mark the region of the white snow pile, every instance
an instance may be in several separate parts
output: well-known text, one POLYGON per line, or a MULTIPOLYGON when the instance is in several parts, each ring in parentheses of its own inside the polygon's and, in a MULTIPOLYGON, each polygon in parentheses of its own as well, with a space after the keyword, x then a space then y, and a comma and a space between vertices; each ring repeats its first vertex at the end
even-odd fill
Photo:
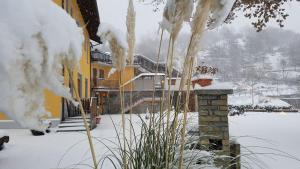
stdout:
POLYGON ((0 138, 1 138, 5 136, 9 136, 4 130, 0 130, 0 138))
POLYGON ((126 40, 126 35, 120 30, 111 25, 112 24, 106 23, 101 23, 98 29, 98 31, 97 35, 104 39, 104 40, 108 41, 112 39, 112 38, 116 38, 117 42, 124 48, 127 49, 128 47, 126 40))
POLYGON ((107 23, 101 23, 98 29, 97 35, 102 39, 108 42, 109 43, 110 51, 111 49, 112 61, 114 66, 117 70, 121 70, 125 68, 126 64, 127 55, 126 52, 128 48, 128 46, 126 42, 126 36, 119 30, 107 23))
POLYGON ((11 118, 19 123, 24 127, 39 130, 44 130, 46 126, 43 125, 42 119, 51 115, 46 110, 44 106, 44 89, 48 89, 56 94, 72 100, 69 89, 63 85, 62 64, 71 69, 77 66, 81 57, 82 44, 84 39, 82 29, 77 26, 75 21, 62 9, 50 0, 32 0, 29 2, 26 0, 7 0, 5 1, 0 1, 0 55, 1 59, 0 64, 0 75, 1 79, 0 86, 1 91, 0 100, 0 112, 3 112, 11 118))

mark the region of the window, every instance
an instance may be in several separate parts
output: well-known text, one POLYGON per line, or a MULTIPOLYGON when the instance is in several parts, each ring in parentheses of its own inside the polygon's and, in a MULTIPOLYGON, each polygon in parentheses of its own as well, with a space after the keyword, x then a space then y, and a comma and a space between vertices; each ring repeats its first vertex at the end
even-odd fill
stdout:
POLYGON ((62 75, 65 76, 65 66, 63 66, 62 69, 62 75))
POLYGON ((97 69, 95 68, 93 68, 93 75, 92 73, 93 78, 97 78, 97 69))
POLYGON ((86 54, 87 60, 87 64, 89 64, 89 56, 90 58, 89 49, 89 40, 86 40, 86 54))
POLYGON ((92 78, 93 82, 93 87, 96 87, 97 85, 97 69, 95 68, 93 68, 92 78))
MULTIPOLYGON (((73 93, 73 84, 72 86, 73 83, 71 78, 69 78, 69 86, 72 97, 74 96, 73 93)), ((71 77, 73 77, 73 72, 71 72, 71 77)))
POLYGON ((176 85, 176 79, 171 79, 171 85, 176 85))
POLYGON ((71 7, 70 10, 70 14, 72 18, 73 16, 73 8, 71 7))
POLYGON ((88 95, 89 92, 89 89, 88 80, 89 79, 85 78, 85 98, 88 98, 89 97, 89 93, 88 95))
POLYGON ((66 0, 66 3, 65 8, 68 14, 69 12, 69 0, 66 0))
POLYGON ((100 69, 99 72, 99 77, 100 79, 104 79, 104 70, 100 69))
POLYGON ((82 75, 78 73, 77 84, 79 97, 82 98, 82 75))

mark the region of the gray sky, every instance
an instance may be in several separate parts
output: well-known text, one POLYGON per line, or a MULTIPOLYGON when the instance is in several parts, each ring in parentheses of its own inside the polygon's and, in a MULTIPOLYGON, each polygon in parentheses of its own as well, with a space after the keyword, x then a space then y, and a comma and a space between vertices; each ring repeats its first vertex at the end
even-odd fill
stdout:
MULTIPOLYGON (((139 40, 144 36, 158 36, 157 34, 158 28, 158 24, 162 17, 162 10, 157 12, 153 12, 153 7, 150 5, 143 4, 137 0, 134 0, 135 7, 137 16, 136 21, 136 32, 137 40, 139 40)), ((126 16, 128 4, 128 0, 98 0, 99 11, 100 13, 101 22, 109 23, 123 31, 125 34, 126 30, 126 16)), ((300 18, 299 20, 300 12, 300 3, 291 3, 293 4, 288 4, 286 8, 289 12, 290 16, 285 23, 286 27, 283 29, 288 29, 300 33, 300 18)), ((229 27, 236 29, 238 29, 245 26, 250 25, 250 21, 241 16, 232 23, 229 27)), ((183 28, 183 31, 189 31, 188 25, 183 28)), ((278 26, 272 23, 271 26, 278 26)))

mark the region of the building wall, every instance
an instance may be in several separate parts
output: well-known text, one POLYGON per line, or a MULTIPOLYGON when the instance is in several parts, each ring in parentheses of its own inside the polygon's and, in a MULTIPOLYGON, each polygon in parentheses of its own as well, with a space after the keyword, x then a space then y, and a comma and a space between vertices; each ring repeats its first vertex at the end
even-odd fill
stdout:
MULTIPOLYGON (((108 77, 110 70, 111 72, 112 66, 108 65, 100 64, 96 62, 95 62, 93 63, 92 64, 92 74, 93 80, 95 77, 94 72, 93 70, 96 69, 97 71, 97 78, 99 78, 99 70, 105 71, 104 72, 104 79, 101 81, 105 81, 102 83, 105 86, 112 88, 117 88, 119 87, 120 73, 117 71, 113 73, 110 77, 108 77)), ((134 72, 134 67, 127 66, 123 72, 122 83, 122 84, 127 82, 135 77, 134 72)), ((125 86, 125 90, 130 90, 131 87, 129 83, 128 85, 125 86)))
MULTIPOLYGON (((81 57, 79 70, 74 70, 73 72, 73 76, 75 83, 76 81, 75 85, 78 86, 77 83, 78 73, 81 74, 82 78, 81 84, 82 88, 82 98, 90 97, 90 74, 91 76, 90 67, 90 62, 91 64, 90 57, 90 50, 89 35, 87 30, 85 27, 85 23, 81 14, 78 6, 76 0, 53 0, 57 5, 63 8, 75 19, 77 24, 81 27, 83 28, 85 40, 83 44, 82 59, 81 57), (88 86, 86 87, 85 83, 86 79, 88 83, 88 86), (87 92, 86 90, 87 87, 87 92)), ((52 116, 51 118, 61 118, 62 106, 62 97, 58 96, 47 90, 45 90, 45 106, 47 111, 51 112, 52 116)), ((69 87, 69 79, 67 70, 64 70, 64 84, 69 87)), ((5 113, 0 113, 0 120, 4 120, 8 118, 3 114, 5 113)))

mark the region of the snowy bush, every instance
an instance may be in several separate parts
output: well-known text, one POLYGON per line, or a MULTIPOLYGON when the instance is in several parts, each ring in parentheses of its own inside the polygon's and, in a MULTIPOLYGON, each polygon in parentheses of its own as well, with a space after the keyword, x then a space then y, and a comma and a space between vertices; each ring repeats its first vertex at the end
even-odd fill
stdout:
POLYGON ((296 112, 298 111, 292 108, 294 107, 290 106, 275 106, 269 105, 265 106, 255 105, 230 105, 229 108, 229 115, 232 116, 239 115, 243 115, 245 112, 250 111, 257 111, 270 112, 274 112, 289 111, 296 112))
MULTIPOLYGON (((109 153, 100 160, 100 164, 104 164, 106 162, 112 163, 115 169, 123 168, 132 169, 139 169, 143 168, 148 169, 152 169, 167 168, 167 164, 171 168, 179 168, 179 161, 181 157, 180 146, 181 134, 183 119, 183 114, 178 115, 178 124, 175 129, 175 133, 172 133, 169 128, 167 131, 167 121, 166 112, 164 112, 162 116, 158 115, 153 116, 149 113, 144 116, 138 115, 138 120, 129 120, 130 125, 131 127, 126 131, 132 133, 132 139, 128 136, 124 138, 126 142, 126 147, 122 146, 123 139, 119 130, 114 122, 115 131, 117 135, 117 140, 115 141, 108 139, 109 144, 113 142, 113 147, 107 145, 101 141, 109 150, 109 153), (122 160, 126 156, 126 163, 122 160), (165 162, 168 157, 168 164, 165 162), (151 123, 151 117, 153 121, 151 123)), ((195 126, 198 126, 197 113, 190 113, 188 120, 187 133, 185 137, 186 141, 183 156, 183 162, 182 167, 185 169, 197 169, 201 168, 212 169, 218 169, 215 164, 215 160, 222 158, 224 158, 208 150, 207 147, 199 146, 199 135, 189 131, 195 129, 195 126)), ((171 112, 170 119, 174 119, 170 123, 175 124, 175 112, 171 112)))
POLYGON ((50 115, 44 107, 44 89, 48 89, 58 95, 66 98, 72 100, 69 89, 63 85, 62 65, 69 69, 77 67, 79 61, 82 53, 82 43, 84 39, 82 29, 77 26, 75 21, 62 9, 50 0, 31 0, 30 2, 26 0, 5 0, 0 2, 0 55, 1 59, 0 64, 0 73, 1 81, 0 85, 1 91, 0 100, 0 111, 8 115, 11 119, 15 120, 23 126, 31 129, 44 130, 45 126, 42 123, 42 119, 50 115))

